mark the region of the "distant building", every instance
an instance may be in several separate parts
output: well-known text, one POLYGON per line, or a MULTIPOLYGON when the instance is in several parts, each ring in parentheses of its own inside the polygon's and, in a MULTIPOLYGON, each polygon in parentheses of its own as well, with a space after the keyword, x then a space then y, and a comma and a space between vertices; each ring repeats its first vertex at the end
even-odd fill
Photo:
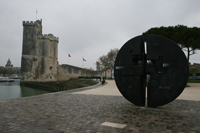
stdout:
POLYGON ((193 65, 191 64, 189 64, 189 67, 192 67, 193 66, 198 68, 200 72, 200 63, 193 63, 193 65))
POLYGON ((20 67, 13 67, 13 70, 20 70, 22 68, 20 67))
POLYGON ((13 68, 13 64, 11 63, 10 59, 8 59, 7 64, 6 63, 5 68, 13 68))
POLYGON ((114 71, 111 72, 111 70, 107 70, 105 73, 107 74, 105 74, 106 78, 114 78, 114 71))

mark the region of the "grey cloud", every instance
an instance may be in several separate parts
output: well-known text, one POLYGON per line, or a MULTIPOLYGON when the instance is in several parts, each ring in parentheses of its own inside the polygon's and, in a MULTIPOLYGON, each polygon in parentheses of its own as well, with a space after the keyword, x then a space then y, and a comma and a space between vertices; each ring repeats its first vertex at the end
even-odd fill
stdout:
MULTIPOLYGON (((123 1, 119 0, 100 0, 102 1, 94 0, 86 0, 82 1, 74 0, 63 1, 47 0, 39 1, 41 0, 28 1, 22 0, 16 1, 13 0, 9 1, 0 1, 0 10, 1 14, 0 19, 1 24, 0 27, 1 44, 0 55, 0 66, 4 66, 8 58, 10 58, 14 66, 20 66, 21 59, 22 37, 23 28, 22 25, 22 21, 36 21, 36 9, 38 10, 37 19, 43 19, 43 34, 51 33, 60 38, 59 47, 59 63, 67 63, 67 54, 70 53, 74 56, 70 60, 70 64, 82 67, 82 57, 87 58, 87 61, 84 67, 91 67, 95 68, 94 62, 99 58, 99 56, 107 54, 108 51, 113 48, 119 48, 127 41, 133 37, 141 34, 152 27, 167 26, 173 26, 179 24, 190 26, 195 26, 200 27, 200 21, 199 17, 200 13, 200 7, 199 9, 200 1, 198 0, 175 0, 162 1, 158 0, 145 0, 141 1, 137 0, 127 0, 123 1)), ((197 58, 199 53, 193 57, 191 55, 191 62, 198 62, 197 58)))

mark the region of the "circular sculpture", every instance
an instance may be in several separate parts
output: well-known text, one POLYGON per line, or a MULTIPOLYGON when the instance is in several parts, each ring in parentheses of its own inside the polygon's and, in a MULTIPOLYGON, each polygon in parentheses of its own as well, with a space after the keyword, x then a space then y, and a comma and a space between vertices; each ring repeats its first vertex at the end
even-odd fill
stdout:
POLYGON ((129 40, 129 41, 125 43, 119 51, 116 58, 115 62, 114 71, 115 81, 118 88, 122 95, 129 101, 136 105, 141 106, 145 106, 146 103, 150 107, 154 107, 164 105, 174 100, 181 94, 185 87, 187 83, 189 73, 189 69, 188 62, 183 52, 177 44, 170 40, 164 37, 157 35, 146 35, 146 42, 144 41, 143 36, 138 36, 129 40))

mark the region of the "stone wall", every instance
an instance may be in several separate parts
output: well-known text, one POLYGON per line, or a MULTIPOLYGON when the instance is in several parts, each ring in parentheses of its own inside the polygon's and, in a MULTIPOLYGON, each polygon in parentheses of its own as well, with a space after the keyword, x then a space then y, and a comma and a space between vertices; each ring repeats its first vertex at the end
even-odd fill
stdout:
POLYGON ((97 76, 101 77, 102 76, 102 72, 100 71, 95 71, 87 69, 81 68, 78 67, 65 64, 61 65, 59 65, 58 68, 58 74, 57 79, 58 81, 62 81, 67 80, 71 78, 78 78, 80 76, 97 76))

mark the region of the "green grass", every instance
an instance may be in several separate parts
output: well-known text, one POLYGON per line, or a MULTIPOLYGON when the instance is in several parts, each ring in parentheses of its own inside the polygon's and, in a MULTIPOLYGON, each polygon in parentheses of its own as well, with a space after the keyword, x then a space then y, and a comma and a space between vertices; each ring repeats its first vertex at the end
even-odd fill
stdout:
POLYGON ((188 80, 188 83, 200 83, 200 80, 188 80))
POLYGON ((41 82, 36 84, 43 86, 58 87, 62 88, 63 87, 69 89, 80 88, 94 85, 98 83, 98 81, 96 81, 88 79, 70 79, 66 81, 50 82, 41 82))

